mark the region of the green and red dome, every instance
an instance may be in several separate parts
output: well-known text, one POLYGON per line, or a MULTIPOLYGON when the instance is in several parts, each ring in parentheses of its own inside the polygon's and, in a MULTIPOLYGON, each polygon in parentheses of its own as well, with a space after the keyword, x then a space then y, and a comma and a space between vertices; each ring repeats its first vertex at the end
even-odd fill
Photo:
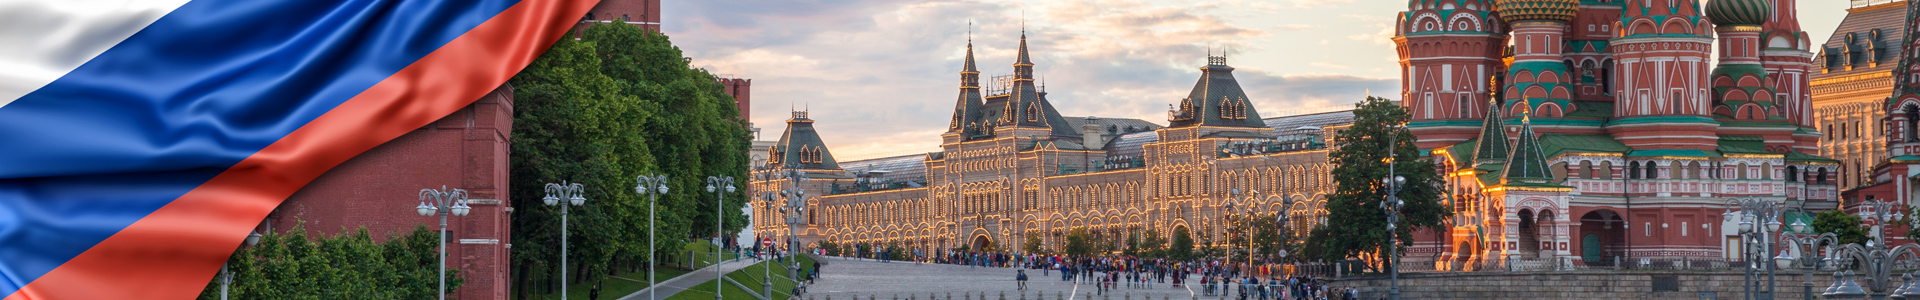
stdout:
POLYGON ((1743 25, 1754 26, 1763 24, 1771 17, 1772 9, 1770 1, 1764 0, 1712 0, 1706 5, 1705 12, 1709 19, 1716 25, 1727 26, 1743 25))
POLYGON ((1511 22, 1537 20, 1546 21, 1550 20, 1563 22, 1570 21, 1577 16, 1580 2, 1579 0, 1497 0, 1495 4, 1495 10, 1500 14, 1502 19, 1511 22))

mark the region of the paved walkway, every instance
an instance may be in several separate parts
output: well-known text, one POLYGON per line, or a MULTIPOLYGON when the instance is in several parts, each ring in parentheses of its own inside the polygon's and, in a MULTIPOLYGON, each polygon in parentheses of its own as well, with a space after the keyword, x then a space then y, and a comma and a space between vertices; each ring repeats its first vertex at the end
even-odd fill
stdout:
POLYGON ((705 288, 693 290, 710 295, 714 286, 708 285, 695 286, 717 278, 713 268, 719 268, 722 274, 750 266, 761 261, 749 258, 726 262, 662 281, 655 286, 644 289, 620 298, 620 300, 661 300, 691 288, 705 288), (649 290, 658 288, 656 294, 657 298, 648 299, 649 290))
MULTIPOLYGON (((808 291, 813 300, 868 298, 875 297, 890 300, 896 295, 903 300, 914 294, 916 299, 927 299, 928 295, 934 295, 937 299, 946 300, 950 292, 954 300, 970 298, 978 300, 983 292, 989 299, 998 300, 1001 292, 1005 292, 1007 300, 1019 300, 1020 290, 1016 290, 1015 269, 931 264, 918 264, 898 261, 883 263, 872 260, 859 260, 834 257, 828 259, 828 265, 822 267, 821 275, 808 291)), ((1037 299, 1036 293, 1045 295, 1046 299, 1056 299, 1059 295, 1074 294, 1081 298, 1096 290, 1091 283, 1062 281, 1058 272, 1043 273, 1039 270, 1028 270, 1029 276, 1027 295, 1029 300, 1037 299)), ((1130 299, 1190 299, 1200 291, 1198 286, 1186 287, 1173 287, 1170 283, 1154 283, 1152 288, 1128 288, 1121 284, 1109 294, 1113 300, 1130 299)))

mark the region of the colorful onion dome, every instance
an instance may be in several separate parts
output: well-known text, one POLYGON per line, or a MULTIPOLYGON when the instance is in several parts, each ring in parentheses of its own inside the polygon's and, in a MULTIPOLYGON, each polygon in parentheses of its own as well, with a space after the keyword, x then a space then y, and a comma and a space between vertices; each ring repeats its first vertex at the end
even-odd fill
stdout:
POLYGON ((1535 20, 1546 21, 1570 21, 1577 16, 1580 0, 1497 0, 1495 4, 1495 10, 1500 14, 1502 19, 1512 22, 1535 20))
POLYGON ((1713 0, 1706 5, 1706 14, 1714 24, 1724 26, 1744 25, 1755 26, 1763 24, 1771 17, 1772 9, 1769 1, 1765 0, 1713 0))

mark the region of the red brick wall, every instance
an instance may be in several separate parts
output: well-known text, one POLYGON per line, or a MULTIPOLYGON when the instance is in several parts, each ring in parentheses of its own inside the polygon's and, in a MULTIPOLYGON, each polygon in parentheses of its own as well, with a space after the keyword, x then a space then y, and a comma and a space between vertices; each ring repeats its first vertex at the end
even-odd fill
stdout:
POLYGON ((509 273, 510 202, 502 197, 507 194, 509 137, 512 123, 511 87, 503 86, 473 104, 437 121, 361 154, 326 173, 288 199, 266 220, 275 232, 283 232, 301 221, 310 231, 334 234, 366 226, 378 242, 388 239, 395 233, 404 233, 424 224, 429 229, 438 229, 438 218, 419 215, 414 209, 420 202, 419 191, 424 188, 457 188, 469 191, 473 209, 469 215, 448 217, 448 266, 459 270, 466 283, 448 296, 463 299, 508 299, 509 273))
POLYGON ((751 121, 750 114, 751 100, 750 91, 751 79, 723 78, 718 81, 724 86, 725 93, 733 96, 736 101, 736 105, 740 113, 739 117, 743 120, 751 121))
POLYGON ((659 33, 661 20, 660 11, 661 0, 603 0, 592 9, 587 16, 583 16, 581 26, 576 26, 575 30, 582 29, 590 23, 600 23, 604 21, 621 22, 627 22, 659 33))

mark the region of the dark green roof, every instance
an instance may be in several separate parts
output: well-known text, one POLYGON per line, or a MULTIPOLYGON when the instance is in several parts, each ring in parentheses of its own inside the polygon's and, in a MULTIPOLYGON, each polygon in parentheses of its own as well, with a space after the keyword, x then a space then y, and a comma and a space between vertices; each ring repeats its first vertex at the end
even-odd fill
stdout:
POLYGON ((1721 135, 1717 143, 1718 145, 1717 151, 1726 154, 1776 154, 1765 151, 1764 138, 1760 136, 1748 135, 1721 135))
POLYGON ((1676 149, 1645 149, 1643 150, 1634 150, 1627 153, 1626 157, 1644 157, 1667 156, 1713 158, 1723 157, 1718 151, 1710 150, 1676 149))
POLYGON ((1619 153, 1623 154, 1632 150, 1609 135, 1588 134, 1545 134, 1539 137, 1545 157, 1556 157, 1568 152, 1586 152, 1619 153))
POLYGON ((1500 102, 1496 99, 1490 99, 1486 115, 1483 121, 1480 135, 1475 144, 1472 164, 1477 165, 1485 163, 1494 163, 1505 162, 1510 151, 1501 117, 1500 102))
POLYGON ((1266 127, 1265 123, 1240 85, 1232 74, 1234 68, 1226 65, 1224 57, 1209 57, 1207 66, 1200 68, 1202 74, 1189 94, 1176 109, 1177 113, 1170 121, 1170 127, 1209 126, 1232 127, 1266 127))
POLYGON ((1504 173, 1502 185, 1511 186, 1565 187, 1553 182, 1552 174, 1546 161, 1546 157, 1539 140, 1532 128, 1530 119, 1524 109, 1521 114, 1522 122, 1518 139, 1515 143, 1504 173))
POLYGON ((1504 164, 1495 163, 1493 164, 1485 164, 1472 169, 1476 171, 1477 177, 1482 186, 1493 186, 1501 184, 1503 177, 1502 177, 1505 166, 1504 164))
POLYGON ((841 169, 814 128, 812 119, 807 118, 807 111, 795 111, 791 120, 787 121, 788 127, 778 142, 771 149, 770 157, 777 157, 778 161, 770 161, 770 163, 779 163, 781 167, 791 169, 834 170, 841 169), (817 159, 814 157, 817 152, 817 159))
POLYGON ((1819 156, 1790 151, 1785 156, 1784 160, 1790 162, 1814 162, 1835 163, 1839 163, 1840 161, 1819 156))
POLYGON ((1464 167, 1472 167, 1473 152, 1478 142, 1478 138, 1466 141, 1447 147, 1448 155, 1457 163, 1464 167))

